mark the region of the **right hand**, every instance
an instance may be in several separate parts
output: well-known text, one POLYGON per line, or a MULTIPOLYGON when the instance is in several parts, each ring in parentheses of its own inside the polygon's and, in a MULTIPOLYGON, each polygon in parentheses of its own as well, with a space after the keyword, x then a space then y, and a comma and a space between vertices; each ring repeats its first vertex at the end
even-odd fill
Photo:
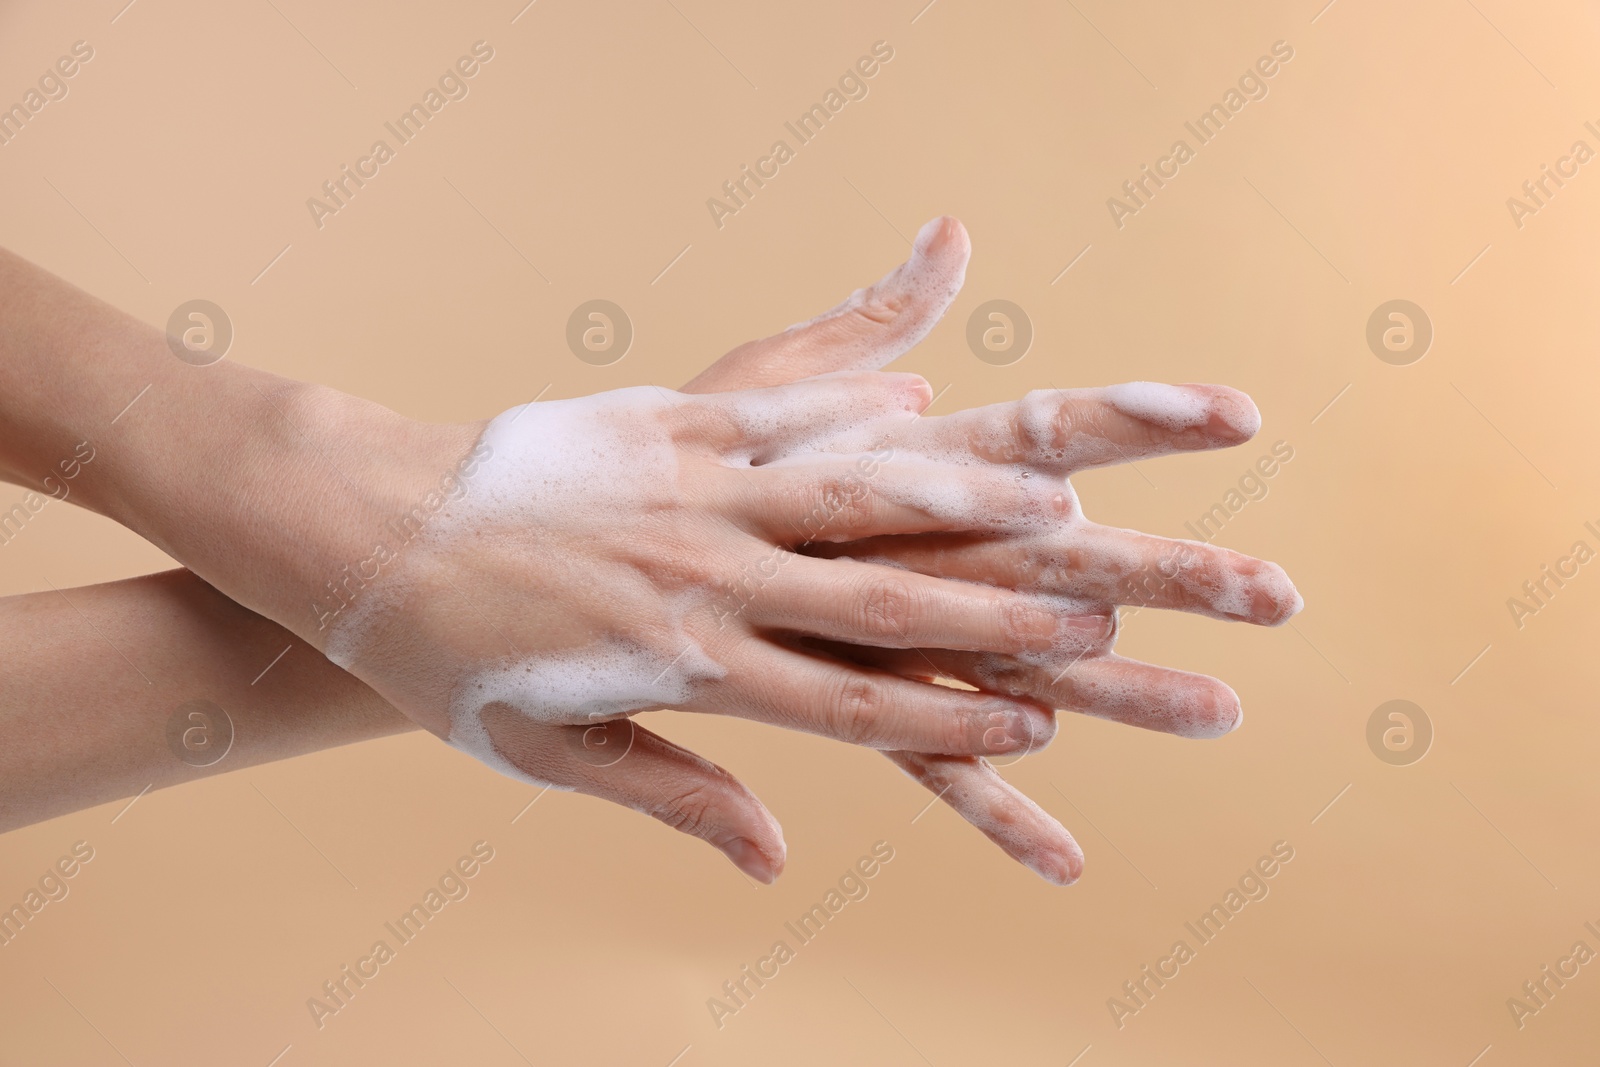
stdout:
MULTIPOLYGON (((881 445, 913 430, 933 391, 916 375, 863 371, 824 376, 782 386, 695 396, 645 386, 512 409, 486 424, 466 460, 416 446, 412 427, 374 421, 355 436, 404 471, 461 468, 466 491, 418 528, 330 620, 327 654, 414 720, 498 770, 534 782, 567 785, 627 753, 626 771, 636 785, 660 778, 651 807, 677 812, 750 874, 770 882, 784 861, 777 824, 756 804, 734 823, 696 819, 692 813, 705 788, 683 786, 685 757, 621 719, 638 710, 665 708, 742 716, 884 750, 959 756, 1016 754, 1045 745, 1054 732, 1053 711, 1026 697, 936 686, 819 650, 805 640, 879 648, 941 648, 1063 662, 1108 649, 1113 612, 1082 609, 1070 600, 919 574, 883 564, 796 554, 802 545, 912 534, 988 534, 1059 521, 1068 502, 1058 486, 1021 478, 1015 465, 938 459, 884 461, 881 445), (848 452, 828 447, 845 436, 856 443, 848 452)), ((403 495, 387 511, 405 514, 403 495)))
MULTIPOLYGON (((1300 596, 1280 567, 1218 546, 1151 536, 1089 522, 1074 506, 1073 519, 1027 533, 990 537, 927 535, 813 546, 808 552, 876 559, 913 570, 1080 601, 1114 613, 1117 605, 1166 608, 1259 625, 1280 626, 1302 608, 1300 596)), ((825 314, 770 337, 738 346, 689 384, 686 390, 720 390, 774 384, 845 369, 881 369, 908 351, 931 332, 960 291, 971 250, 966 231, 948 216, 922 227, 910 260, 825 314)), ((1099 653, 1048 663, 1036 657, 935 649, 834 647, 830 651, 917 679, 949 678, 982 690, 1006 692, 1058 708, 1190 738, 1222 737, 1243 721, 1238 695, 1219 679, 1099 653)), ((1124 415, 1107 390, 1077 389, 1035 394, 1022 402, 920 420, 921 448, 935 435, 948 453, 966 446, 981 458, 1002 462, 1034 460, 1055 451, 1054 474, 1173 453, 1235 446, 1252 437, 1261 420, 1248 396, 1223 386, 1187 386, 1206 416, 1176 430, 1124 415)), ((884 754, 1012 857, 1055 884, 1069 884, 1083 871, 1082 851, 1060 822, 1004 779, 984 757, 897 751, 884 754)))

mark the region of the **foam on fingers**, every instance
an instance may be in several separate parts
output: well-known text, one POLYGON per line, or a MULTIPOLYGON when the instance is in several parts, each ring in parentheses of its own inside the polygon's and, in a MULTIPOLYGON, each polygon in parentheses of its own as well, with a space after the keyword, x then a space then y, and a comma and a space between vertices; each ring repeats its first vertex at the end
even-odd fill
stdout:
POLYGON ((1232 732, 1242 724, 1243 714, 1239 698, 1232 688, 1214 678, 1109 655, 1072 665, 1053 685, 1062 707, 1098 718, 1192 739, 1214 739, 1232 732))
POLYGON ((1173 433, 1204 426, 1211 416, 1211 399, 1198 391, 1181 386, 1145 381, 1136 381, 1104 387, 1100 394, 1109 404, 1124 415, 1157 425, 1173 433))
POLYGON ((1010 856, 1055 886, 1071 885, 1081 876, 1084 861, 1082 851, 1069 832, 1030 798, 1004 781, 988 762, 980 758, 941 757, 895 751, 887 754, 906 774, 931 791, 1010 856))
POLYGON ((875 368, 883 366, 918 344, 934 327, 962 289, 971 246, 964 228, 954 217, 944 216, 929 221, 918 230, 910 257, 872 286, 854 291, 849 298, 820 315, 790 327, 782 337, 790 341, 827 347, 831 365, 840 368, 875 368))
MULTIPOLYGON (((758 465, 775 461, 791 453, 817 454, 808 446, 819 438, 857 441, 859 451, 870 451, 879 441, 923 412, 934 394, 928 382, 918 374, 869 371, 847 371, 819 375, 790 384, 718 395, 713 402, 720 416, 730 420, 739 438, 725 451, 725 463, 758 465)), ((699 410, 695 401, 686 403, 685 410, 699 410)))

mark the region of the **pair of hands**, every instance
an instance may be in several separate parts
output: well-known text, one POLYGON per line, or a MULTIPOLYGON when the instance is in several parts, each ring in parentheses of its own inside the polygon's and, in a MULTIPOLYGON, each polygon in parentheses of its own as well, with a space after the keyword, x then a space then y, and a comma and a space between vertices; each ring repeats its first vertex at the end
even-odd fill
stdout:
MULTIPOLYGON (((424 425, 345 395, 226 363, 200 368, 173 360, 156 332, 13 257, 0 254, 1 475, 29 485, 105 411, 123 411, 73 498, 146 536, 227 596, 323 649, 410 718, 509 774, 618 801, 710 841, 753 876, 771 881, 785 860, 781 831, 766 809, 728 773, 630 722, 628 712, 662 706, 758 719, 877 747, 1010 853, 1055 883, 1077 878, 1083 857, 1064 828, 1001 779, 982 757, 1035 751, 1051 738, 1056 707, 1190 736, 1217 736, 1238 723, 1238 700, 1222 682, 1111 656, 1117 604, 1158 605, 1258 623, 1282 622, 1301 602, 1280 569, 1225 550, 1101 527, 1084 520, 1065 476, 1087 467, 1244 441, 1260 421, 1248 398, 1224 387, 1139 385, 1048 393, 947 417, 922 416, 932 391, 916 376, 875 373, 929 333, 960 289, 970 248, 960 224, 946 218, 923 228, 910 261, 821 318, 734 350, 679 393, 649 388, 515 408, 488 424, 424 425), (938 676, 968 683, 977 692, 930 684, 938 676), (467 492, 445 504, 441 483, 467 492)), ((330 694, 349 678, 319 659, 330 694)))
MULTIPOLYGON (((982 757, 1035 752, 1052 738, 1057 707, 1191 737, 1220 736, 1239 723, 1238 698, 1220 681, 1112 656, 1117 604, 1144 604, 1263 624, 1285 621, 1301 604, 1281 568, 1222 549, 1112 529, 1087 522, 1065 477, 1085 468, 1242 442, 1260 426, 1249 398, 1223 387, 1147 385, 1030 394, 1024 400, 939 417, 923 415, 934 394, 921 377, 862 369, 889 363, 927 334, 959 292, 970 248, 960 223, 942 218, 922 230, 909 262, 823 317, 732 352, 679 393, 647 386, 512 409, 484 426, 458 427, 416 479, 474 457, 465 493, 387 554, 372 582, 351 590, 328 627, 328 654, 416 721, 504 773, 621 802, 711 842, 751 876, 771 882, 785 862, 780 826, 753 794, 728 773, 625 718, 657 707, 745 717, 879 749, 1013 856, 1057 885, 1079 877, 1083 855, 1065 828, 1002 779, 982 757), (978 691, 929 684, 936 676, 960 680, 978 691)), ((406 512, 404 494, 389 497, 388 512, 406 512)))

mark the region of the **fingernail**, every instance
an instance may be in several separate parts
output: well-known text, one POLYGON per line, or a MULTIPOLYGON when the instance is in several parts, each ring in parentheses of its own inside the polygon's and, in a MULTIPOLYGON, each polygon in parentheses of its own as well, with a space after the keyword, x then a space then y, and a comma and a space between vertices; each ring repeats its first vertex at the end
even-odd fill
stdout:
POLYGON ((927 222, 919 229, 914 242, 913 250, 916 255, 927 256, 931 254, 935 245, 948 238, 952 221, 949 216, 939 216, 927 222))
POLYGON ((764 884, 772 884, 776 878, 776 873, 759 848, 753 842, 740 838, 734 840, 722 848, 726 856, 743 872, 764 884))
POLYGON ((1008 752, 1032 747, 1038 739, 1032 716, 1024 711, 1004 711, 991 714, 990 719, 991 726, 984 732, 983 741, 988 751, 992 753, 1008 752))
POLYGON ((1252 608, 1260 620, 1271 626, 1282 625, 1304 608, 1304 600, 1282 568, 1275 564, 1261 563, 1253 577, 1256 584, 1256 589, 1252 598, 1252 608))
POLYGON ((1101 614, 1072 616, 1069 621, 1069 628, 1075 633, 1096 640, 1106 640, 1114 636, 1116 625, 1116 613, 1101 614))
POLYGON ((1298 611, 1301 605, 1294 602, 1300 600, 1297 593, 1288 601, 1273 591, 1265 589, 1257 589, 1252 595, 1252 618, 1248 621, 1264 623, 1268 625, 1278 625, 1284 623, 1298 611))
POLYGON ((1206 428, 1210 435, 1222 437, 1237 437, 1242 440, 1250 439, 1260 430, 1262 418, 1258 408, 1247 394, 1228 387, 1200 384, 1189 384, 1182 387, 1205 397, 1209 401, 1210 415, 1206 428))
POLYGON ((1116 615, 1072 615, 1063 620, 1050 652, 1080 657, 1107 651, 1115 640, 1116 632, 1116 615))
POLYGON ((1214 717, 1221 722, 1224 711, 1232 709, 1232 722, 1222 734, 1230 733, 1239 728, 1243 720, 1242 703, 1235 691, 1224 683, 1217 682, 1217 687, 1211 694, 1211 701, 1216 713, 1214 717))
POLYGON ((1232 391, 1217 399, 1217 413, 1236 432, 1247 439, 1255 436, 1260 430, 1262 423, 1262 417, 1258 408, 1249 396, 1241 392, 1232 391))
POLYGON ((1081 854, 1047 852, 1023 859, 1024 863, 1037 874, 1045 880, 1056 886, 1068 886, 1073 884, 1080 878, 1083 868, 1083 858, 1081 854))
POLYGON ((1093 647, 1110 639, 1115 635, 1116 614, 1062 614, 1057 610, 1031 608, 1016 615, 1015 630, 1024 647, 1024 651, 1039 652, 1060 650, 1073 651, 1093 647))

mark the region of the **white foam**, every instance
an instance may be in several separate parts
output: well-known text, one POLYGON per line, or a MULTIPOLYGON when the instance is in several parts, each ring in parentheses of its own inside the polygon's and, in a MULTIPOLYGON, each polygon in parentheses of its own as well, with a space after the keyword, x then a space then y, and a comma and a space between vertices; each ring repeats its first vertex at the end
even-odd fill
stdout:
POLYGON ((1124 415, 1150 422, 1170 431, 1180 431, 1202 426, 1208 422, 1212 409, 1211 399, 1198 391, 1163 383, 1137 381, 1104 387, 1101 391, 1103 398, 1124 415))
POLYGON ((491 704, 503 702, 535 721, 551 724, 587 724, 621 717, 633 711, 687 703, 692 697, 692 681, 720 677, 723 671, 688 637, 678 657, 624 639, 602 637, 583 646, 579 654, 526 656, 503 666, 481 670, 456 694, 452 709, 453 721, 463 715, 475 715, 491 704))
POLYGON ((643 590, 646 583, 632 567, 628 549, 638 532, 617 526, 620 521, 679 504, 677 456, 672 434, 676 394, 641 386, 574 400, 544 402, 512 408, 488 423, 475 451, 489 450, 464 496, 449 502, 372 585, 336 619, 328 641, 328 656, 343 667, 361 666, 363 675, 403 699, 427 692, 446 692, 449 742, 507 776, 544 785, 497 753, 482 722, 485 708, 502 704, 540 724, 586 725, 643 710, 687 703, 699 684, 724 673, 687 634, 684 618, 706 598, 643 590), (528 618, 505 618, 505 601, 499 602, 499 624, 477 602, 506 592, 505 588, 435 588, 433 575, 458 572, 484 557, 490 583, 520 551, 529 555, 528 618), (470 600, 472 609, 442 638, 446 647, 408 650, 387 631, 417 612, 435 608, 424 600, 455 594, 446 609, 470 600), (563 597, 570 611, 574 603, 589 614, 548 629, 538 617, 538 597, 563 597), (616 634, 605 609, 587 610, 596 596, 627 608, 648 602, 649 614, 630 619, 628 634, 616 634), (575 574, 559 545, 603 542, 614 548, 586 562, 594 572, 575 574), (524 651, 506 632, 539 644, 524 651), (558 530, 561 543, 545 542, 558 530))
MULTIPOLYGON (((929 443, 922 453, 895 443, 916 415, 885 410, 884 393, 838 394, 815 414, 816 433, 808 438, 809 412, 774 392, 699 399, 647 386, 513 408, 488 423, 477 446, 488 453, 463 496, 449 502, 372 586, 334 620, 327 654, 409 709, 435 714, 452 744, 510 777, 537 782, 496 752, 482 719, 488 706, 506 706, 539 725, 586 725, 654 708, 687 706, 725 671, 692 636, 727 593, 704 569, 706 526, 680 523, 685 506, 678 436, 714 403, 705 460, 731 467, 752 463, 849 471, 866 456, 891 475, 860 474, 869 490, 958 529, 1017 532, 1047 552, 1034 577, 1036 595, 1099 583, 1090 596, 1049 598, 1063 614, 1110 614, 1115 581, 1143 566, 1139 549, 1088 524, 1064 478, 1035 469, 1028 475, 981 460, 962 442, 929 443), (441 626, 425 634, 395 632, 419 618, 441 626), (540 617, 541 598, 562 604, 561 614, 540 617), (452 575, 466 574, 467 591, 456 588, 452 575), (433 600, 453 600, 447 615, 433 600)), ((1263 589, 1284 600, 1294 592, 1282 570, 1265 565, 1252 574, 1213 559, 1160 562, 1163 576, 1203 591, 1213 612, 1245 618, 1263 589)), ((1137 381, 1096 392, 1120 412, 1175 431, 1205 424, 1213 414, 1212 398, 1198 390, 1137 381)), ((1114 671, 1101 670, 1084 679, 1096 706, 1119 708, 1150 700, 1114 671)), ((1047 653, 1011 657, 1034 669, 1074 661, 1093 642, 1079 631, 1047 653)), ((1207 731, 1205 701, 1197 694, 1193 707, 1180 700, 1145 713, 1169 716, 1177 731, 1207 731)), ((1059 408, 1059 395, 1035 394, 1023 408, 1024 419, 1043 419, 1059 408)), ((1025 425, 1025 432, 1070 456, 1078 435, 1056 442, 1054 425, 1025 425)), ((1014 692, 997 657, 980 663, 997 692, 1014 692)))
POLYGON ((543 788, 571 792, 575 787, 546 781, 528 773, 505 759, 496 748, 480 715, 462 717, 452 724, 452 729, 446 740, 451 746, 474 758, 498 773, 517 781, 543 788))
POLYGON ((1005 781, 988 761, 949 761, 908 753, 898 753, 893 759, 903 772, 939 797, 973 826, 1001 847, 1004 851, 1054 885, 1068 885, 1074 880, 1073 867, 1082 867, 1082 851, 1062 825, 1027 796, 1005 781))

